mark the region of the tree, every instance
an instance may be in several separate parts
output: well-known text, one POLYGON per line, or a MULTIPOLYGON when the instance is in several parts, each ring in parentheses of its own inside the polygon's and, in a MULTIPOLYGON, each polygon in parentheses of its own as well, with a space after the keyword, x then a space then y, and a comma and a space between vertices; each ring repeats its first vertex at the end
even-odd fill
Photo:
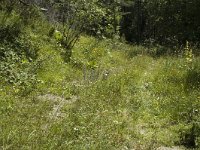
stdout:
MULTIPOLYGON (((105 7, 105 3, 101 2, 102 1, 90 0, 76 0, 78 1, 70 0, 62 0, 58 1, 54 1, 53 4, 54 12, 56 13, 54 21, 55 20, 62 25, 60 29, 62 33, 61 45, 63 46, 66 52, 65 57, 66 55, 66 61, 69 62, 72 55, 72 49, 75 44, 78 40, 82 32, 86 32, 88 34, 96 36, 98 35, 102 36, 103 35, 110 36, 110 34, 107 29, 111 26, 115 26, 115 28, 112 32, 114 33, 114 31, 117 27, 116 22, 114 24, 113 21, 112 14, 109 7, 105 7)), ((114 21, 116 19, 116 15, 115 14, 115 18, 114 21)))

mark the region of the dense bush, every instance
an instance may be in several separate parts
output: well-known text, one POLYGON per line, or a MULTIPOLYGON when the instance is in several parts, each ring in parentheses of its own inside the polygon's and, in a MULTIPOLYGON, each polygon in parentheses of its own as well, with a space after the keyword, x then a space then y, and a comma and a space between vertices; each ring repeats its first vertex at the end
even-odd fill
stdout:
POLYGON ((0 77, 3 82, 11 84, 16 92, 30 92, 33 88, 37 81, 36 76, 36 71, 37 65, 36 61, 38 54, 39 47, 39 43, 37 43, 31 39, 31 36, 26 33, 24 24, 20 15, 14 11, 10 13, 3 11, 1 12, 0 13, 0 20, 2 21, 0 24, 0 77))
POLYGON ((15 53, 16 52, 11 51, 7 51, 1 61, 0 70, 0 77, 3 82, 8 84, 8 83, 12 85, 16 93, 22 92, 24 94, 31 92, 38 81, 36 77, 36 74, 37 64, 32 62, 29 62, 25 56, 20 56, 15 53))
MULTIPOLYGON (((22 38, 21 39, 17 38, 19 39, 15 39, 15 41, 11 43, 9 42, 0 43, 0 54, 1 52, 0 61, 1 65, 0 66, 0 74, 1 80, 5 82, 5 83, 9 83, 15 87, 16 89, 20 89, 22 91, 27 91, 27 92, 33 88, 36 84, 37 80, 36 75, 37 65, 38 65, 36 60, 37 58, 38 47, 34 45, 27 38, 26 40, 22 38)), ((25 37, 28 38, 28 36, 25 37)))

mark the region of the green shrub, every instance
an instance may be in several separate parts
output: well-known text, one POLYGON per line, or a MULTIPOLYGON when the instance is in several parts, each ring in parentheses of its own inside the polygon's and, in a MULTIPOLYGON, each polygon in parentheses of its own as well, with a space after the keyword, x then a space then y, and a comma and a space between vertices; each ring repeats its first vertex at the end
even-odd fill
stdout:
POLYGON ((19 15, 13 12, 11 15, 10 13, 10 15, 5 12, 1 11, 0 12, 0 22, 1 20, 0 25, 0 42, 2 42, 7 41, 12 42, 17 38, 18 38, 21 32, 22 32, 23 26, 19 15))
POLYGON ((9 39, 5 39, 1 41, 0 42, 0 77, 3 82, 7 84, 9 84, 13 86, 15 92, 18 93, 25 94, 31 92, 34 88, 36 84, 38 81, 36 77, 36 71, 38 67, 38 63, 36 60, 38 56, 39 45, 32 40, 31 37, 24 33, 19 36, 18 34, 18 36, 9 30, 7 31, 12 35, 7 37, 9 39))
POLYGON ((10 42, 15 40, 15 38, 19 37, 19 36, 21 32, 20 24, 15 24, 11 25, 7 25, 7 26, 0 25, 0 40, 3 41, 10 41, 10 42))
POLYGON ((16 93, 23 92, 24 94, 28 92, 28 93, 33 89, 37 82, 36 73, 35 75, 36 64, 29 62, 25 57, 17 55, 17 54, 12 51, 10 51, 5 53, 5 56, 1 62, 0 69, 0 76, 1 80, 12 85, 16 93))

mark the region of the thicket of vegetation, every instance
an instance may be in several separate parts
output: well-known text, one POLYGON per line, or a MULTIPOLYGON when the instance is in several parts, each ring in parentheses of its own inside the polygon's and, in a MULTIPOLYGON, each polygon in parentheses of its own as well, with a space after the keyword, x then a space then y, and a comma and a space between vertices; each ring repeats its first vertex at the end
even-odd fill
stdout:
POLYGON ((200 59, 199 55, 200 27, 200 0, 63 0, 0 0, 0 132, 0 149, 107 149, 134 149, 138 150, 161 149, 196 149, 200 148, 200 59))

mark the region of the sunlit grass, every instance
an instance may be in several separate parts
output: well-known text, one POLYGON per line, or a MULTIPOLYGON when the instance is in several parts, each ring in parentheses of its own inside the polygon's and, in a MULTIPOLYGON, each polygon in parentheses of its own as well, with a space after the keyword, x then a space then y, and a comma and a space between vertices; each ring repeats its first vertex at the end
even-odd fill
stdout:
MULTIPOLYGON (((131 57, 127 57, 126 48, 132 48, 128 45, 114 45, 108 44, 108 41, 99 41, 90 37, 81 37, 80 41, 73 50, 73 61, 67 64, 63 61, 60 48, 55 41, 48 42, 44 45, 40 47, 39 58, 41 61, 41 65, 37 75, 40 81, 31 94, 25 97, 21 97, 12 91, 12 87, 3 85, 0 86, 0 112, 1 116, 0 125, 0 145, 2 149, 95 149, 134 149, 143 150, 155 149, 161 146, 172 146, 184 144, 184 134, 192 134, 190 130, 193 124, 195 124, 195 140, 198 145, 199 141, 199 117, 198 113, 199 109, 199 88, 198 84, 188 84, 186 81, 196 77, 191 75, 199 75, 199 58, 195 58, 194 64, 197 64, 195 69, 189 70, 184 58, 168 57, 153 58, 143 54, 135 54, 131 57), (94 61, 95 66, 88 65, 89 61, 94 61), (98 49, 95 53, 90 51, 98 49), (55 116, 51 117, 53 111, 55 116)), ((138 50, 133 45, 132 50, 138 50)))

